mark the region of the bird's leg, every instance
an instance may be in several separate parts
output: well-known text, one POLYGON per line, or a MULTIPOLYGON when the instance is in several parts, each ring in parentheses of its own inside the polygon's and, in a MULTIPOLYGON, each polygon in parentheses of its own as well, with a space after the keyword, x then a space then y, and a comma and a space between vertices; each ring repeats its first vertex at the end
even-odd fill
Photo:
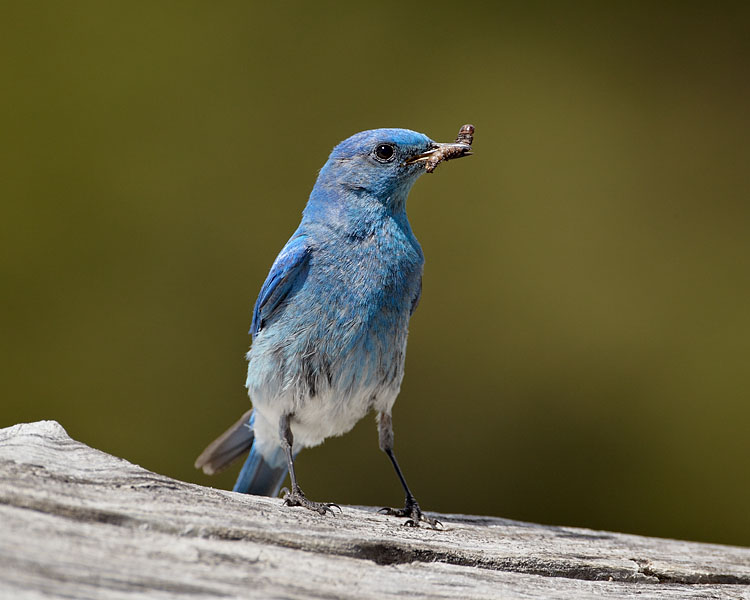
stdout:
POLYGON ((293 436, 290 425, 290 421, 291 415, 283 415, 280 420, 280 439, 282 448, 285 454, 290 475, 291 481, 291 491, 285 488, 282 491, 284 504, 288 506, 301 506, 324 515, 328 512, 333 514, 332 507, 340 508, 336 503, 325 503, 315 502, 308 500, 298 485, 294 465, 294 459, 292 451, 293 441, 293 436))
POLYGON ((383 508, 378 511, 384 514, 408 518, 404 525, 415 527, 419 526, 420 521, 427 523, 435 530, 438 525, 442 526, 442 523, 423 514, 416 499, 410 490, 393 452, 394 438, 391 415, 381 411, 379 418, 379 443, 380 447, 387 455, 391 461, 398 477, 405 492, 405 505, 404 509, 383 508))

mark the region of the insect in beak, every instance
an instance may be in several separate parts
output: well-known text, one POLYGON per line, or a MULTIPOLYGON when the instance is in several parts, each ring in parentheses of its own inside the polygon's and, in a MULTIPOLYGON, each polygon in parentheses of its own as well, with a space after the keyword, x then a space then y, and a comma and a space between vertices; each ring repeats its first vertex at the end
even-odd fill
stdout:
POLYGON ((430 173, 434 171, 438 164, 444 161, 451 160, 464 157, 472 154, 471 147, 473 140, 474 126, 470 124, 466 124, 461 127, 455 141, 451 143, 442 143, 436 144, 434 148, 414 156, 406 160, 404 164, 414 164, 424 162, 426 172, 430 173))

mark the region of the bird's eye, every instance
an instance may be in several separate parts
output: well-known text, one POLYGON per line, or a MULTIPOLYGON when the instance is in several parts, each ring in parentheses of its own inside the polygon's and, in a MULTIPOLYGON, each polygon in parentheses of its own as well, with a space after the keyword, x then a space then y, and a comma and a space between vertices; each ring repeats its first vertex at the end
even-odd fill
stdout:
POLYGON ((395 149, 393 145, 389 144, 380 144, 374 149, 374 154, 376 159, 381 162, 387 162, 393 159, 395 155, 395 149))

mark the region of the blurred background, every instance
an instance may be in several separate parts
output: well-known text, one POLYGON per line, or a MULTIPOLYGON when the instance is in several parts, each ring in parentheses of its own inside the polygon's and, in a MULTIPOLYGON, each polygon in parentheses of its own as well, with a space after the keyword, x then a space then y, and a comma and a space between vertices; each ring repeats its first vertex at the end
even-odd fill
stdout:
MULTIPOLYGON (((210 479, 192 468, 196 454, 249 406, 244 387, 251 307, 271 263, 295 227, 318 170, 336 143, 361 129, 404 126, 450 142, 464 122, 476 124, 475 157, 443 166, 417 183, 409 199, 409 217, 426 255, 423 297, 412 323, 404 384, 394 411, 397 456, 423 508, 749 546, 750 364, 750 5, 743 2, 252 3, 240 2, 74 2, 4 3, 0 11, 0 153, 0 426, 42 419, 58 419, 72 437, 166 475, 215 487, 231 488, 237 469, 210 479)), ((308 497, 340 503, 401 506, 403 495, 388 460, 378 449, 374 419, 366 418, 349 434, 299 455, 299 476, 308 497)))

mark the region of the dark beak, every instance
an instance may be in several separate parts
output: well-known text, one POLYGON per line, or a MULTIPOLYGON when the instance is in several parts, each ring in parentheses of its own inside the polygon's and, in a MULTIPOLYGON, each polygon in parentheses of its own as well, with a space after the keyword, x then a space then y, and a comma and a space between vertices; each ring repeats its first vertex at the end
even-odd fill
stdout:
POLYGON ((473 141, 474 127, 468 124, 461 127, 455 142, 449 143, 441 143, 435 144, 433 148, 407 159, 404 164, 424 163, 426 172, 431 173, 441 162, 464 157, 472 154, 472 150, 471 145, 473 141))

